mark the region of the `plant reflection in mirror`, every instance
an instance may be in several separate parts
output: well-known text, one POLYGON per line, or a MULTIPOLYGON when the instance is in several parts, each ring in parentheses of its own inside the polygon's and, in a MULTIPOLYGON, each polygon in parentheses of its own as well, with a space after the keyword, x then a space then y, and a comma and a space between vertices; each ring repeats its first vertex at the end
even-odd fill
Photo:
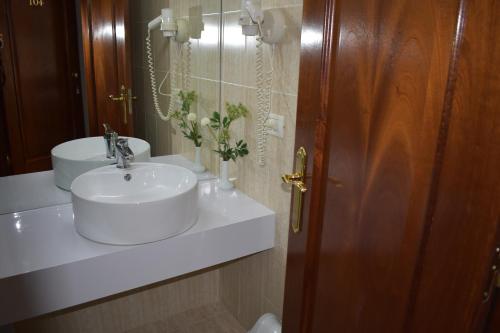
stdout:
POLYGON ((202 119, 202 124, 207 124, 210 132, 217 144, 217 148, 215 151, 221 156, 224 161, 235 160, 239 157, 243 157, 249 153, 247 143, 242 140, 237 140, 234 145, 231 144, 230 127, 232 123, 238 119, 246 117, 250 111, 243 105, 241 103, 237 104, 226 103, 226 110, 227 116, 222 117, 219 112, 213 112, 212 116, 207 122, 206 118, 202 119))
POLYGON ((184 137, 192 141, 196 147, 201 147, 202 143, 201 127, 197 120, 197 115, 191 111, 191 106, 197 100, 197 96, 195 91, 187 91, 189 92, 180 91, 179 95, 181 103, 181 108, 173 113, 172 118, 176 119, 184 137))

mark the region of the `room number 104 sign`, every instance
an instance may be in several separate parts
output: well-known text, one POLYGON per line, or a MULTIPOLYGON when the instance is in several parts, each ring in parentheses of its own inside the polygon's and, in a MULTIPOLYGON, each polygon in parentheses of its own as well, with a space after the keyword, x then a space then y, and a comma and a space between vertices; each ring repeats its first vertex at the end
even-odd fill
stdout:
POLYGON ((29 6, 36 7, 36 6, 40 7, 44 5, 44 0, 29 0, 29 6))

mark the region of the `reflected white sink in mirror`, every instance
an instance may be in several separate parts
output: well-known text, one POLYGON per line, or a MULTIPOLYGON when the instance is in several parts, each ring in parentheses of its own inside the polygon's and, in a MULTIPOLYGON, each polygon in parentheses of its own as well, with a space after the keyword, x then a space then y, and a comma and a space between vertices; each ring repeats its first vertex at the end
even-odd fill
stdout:
MULTIPOLYGON (((90 137, 70 141, 60 144, 53 148, 51 152, 55 183, 58 187, 69 191, 73 180, 80 175, 90 170, 115 163, 115 159, 106 158, 106 151, 105 140, 101 137, 90 137)), ((129 145, 134 154, 136 162, 148 162, 150 159, 150 146, 148 142, 137 138, 129 138, 129 145)))
POLYGON ((99 168, 83 174, 76 178, 71 186, 75 226, 77 231, 83 236, 91 240, 103 243, 118 245, 128 245, 146 243, 164 239, 182 233, 194 225, 198 217, 198 211, 197 176, 191 171, 185 168, 173 165, 152 163, 132 163, 129 169, 120 169, 112 165, 99 168))

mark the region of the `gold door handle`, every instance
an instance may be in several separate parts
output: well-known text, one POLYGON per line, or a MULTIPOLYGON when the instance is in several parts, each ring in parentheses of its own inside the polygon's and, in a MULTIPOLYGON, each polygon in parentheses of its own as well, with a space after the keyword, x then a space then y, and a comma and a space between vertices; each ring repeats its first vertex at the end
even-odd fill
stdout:
POLYGON ((289 184, 293 186, 293 202, 291 218, 291 226, 294 233, 300 232, 301 228, 302 211, 303 201, 303 195, 307 192, 307 188, 305 182, 306 169, 307 159, 307 155, 306 151, 304 147, 300 147, 296 154, 296 160, 295 165, 296 171, 291 174, 286 174, 282 176, 282 180, 285 184, 289 184))
POLYGON ((129 89, 127 89, 127 96, 126 96, 128 100, 127 99, 128 105, 128 114, 131 115, 132 115, 133 111, 132 113, 133 107, 133 103, 131 103, 135 100, 137 100, 137 97, 132 95, 132 91, 129 87, 129 89))
POLYGON ((107 96, 111 99, 109 100, 116 101, 122 101, 124 100, 124 96, 117 97, 113 95, 112 95, 107 96))
POLYGON ((298 189, 303 193, 307 192, 307 187, 305 186, 304 179, 304 174, 294 173, 292 174, 286 174, 282 176, 282 181, 287 184, 290 184, 298 189))
POLYGON ((128 89, 123 85, 121 85, 120 91, 120 95, 118 96, 110 95, 108 96, 111 101, 120 102, 122 103, 123 115, 123 120, 124 124, 128 124, 127 114, 132 113, 132 108, 131 101, 136 99, 137 98, 130 93, 129 94, 130 89, 128 89))

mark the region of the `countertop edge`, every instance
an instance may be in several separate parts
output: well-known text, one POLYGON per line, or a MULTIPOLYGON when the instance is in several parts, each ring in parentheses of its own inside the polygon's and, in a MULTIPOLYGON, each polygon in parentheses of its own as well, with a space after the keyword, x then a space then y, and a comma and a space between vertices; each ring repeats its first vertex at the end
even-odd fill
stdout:
POLYGON ((207 268, 269 249, 274 247, 275 221, 275 213, 257 218, 179 237, 173 237, 167 242, 161 241, 131 248, 127 250, 87 259, 14 276, 0 280, 0 292, 2 296, 0 306, 0 326, 96 300, 207 268))

